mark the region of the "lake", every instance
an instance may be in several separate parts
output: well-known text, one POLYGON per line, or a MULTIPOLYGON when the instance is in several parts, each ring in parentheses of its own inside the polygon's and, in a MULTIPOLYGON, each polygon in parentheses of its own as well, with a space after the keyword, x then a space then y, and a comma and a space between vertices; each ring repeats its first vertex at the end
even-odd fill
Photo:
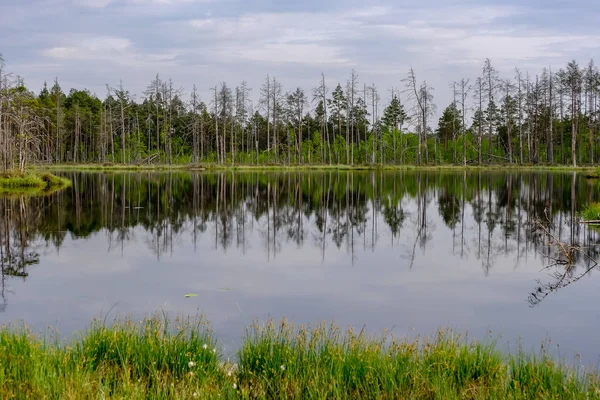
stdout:
POLYGON ((600 200, 600 186, 577 173, 461 172, 332 172, 112 173, 61 173, 73 180, 73 187, 44 198, 0 197, 0 239, 2 274, 0 323, 25 322, 40 332, 52 325, 67 339, 75 331, 85 330, 93 317, 131 316, 136 319, 158 311, 172 315, 204 313, 226 352, 234 352, 246 327, 256 320, 285 317, 295 323, 315 323, 325 320, 377 334, 388 328, 396 337, 433 336, 439 328, 450 328, 481 340, 491 335, 503 349, 514 352, 519 342, 526 350, 539 350, 543 342, 551 354, 595 366, 600 358, 600 277, 593 261, 600 258, 600 234, 579 221, 578 212, 589 202, 600 200), (565 255, 558 243, 580 247, 569 255, 573 265, 564 265, 565 255))

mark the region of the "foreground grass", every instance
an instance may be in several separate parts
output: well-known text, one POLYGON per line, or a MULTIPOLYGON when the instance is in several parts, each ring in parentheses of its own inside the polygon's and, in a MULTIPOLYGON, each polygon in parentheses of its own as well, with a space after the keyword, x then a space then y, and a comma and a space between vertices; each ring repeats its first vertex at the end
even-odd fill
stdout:
POLYGON ((209 163, 191 164, 121 164, 106 163, 102 164, 66 164, 44 165, 44 168, 59 171, 157 171, 182 170, 237 171, 285 171, 292 170, 307 171, 314 170, 318 171, 329 170, 365 171, 380 170, 398 171, 417 170, 450 170, 461 171, 465 170, 484 171, 503 171, 507 170, 518 171, 553 171, 557 172, 578 171, 584 171, 591 175, 597 172, 597 168, 590 166, 575 167, 558 165, 545 165, 493 164, 478 166, 469 165, 465 167, 461 165, 431 165, 417 166, 413 165, 373 164, 357 164, 353 165, 337 164, 312 164, 290 165, 275 164, 269 165, 238 165, 209 163))
POLYGON ((19 398, 27 399, 58 398, 89 399, 93 398, 162 399, 198 397, 199 392, 202 398, 213 398, 218 394, 233 393, 233 388, 225 385, 225 375, 219 367, 216 346, 203 320, 177 320, 172 328, 166 319, 152 318, 137 324, 125 320, 108 327, 99 321, 94 321, 88 331, 66 346, 61 345, 57 338, 38 338, 24 327, 12 329, 3 329, 0 333, 0 399, 19 398))
POLYGON ((70 398, 74 399, 103 398, 138 399, 235 398, 278 399, 295 398, 320 399, 375 398, 384 399, 407 398, 419 399, 558 398, 600 398, 597 374, 578 374, 544 355, 529 355, 521 352, 508 356, 496 350, 494 343, 478 343, 445 331, 433 338, 399 341, 389 338, 375 339, 350 330, 343 333, 334 325, 319 325, 313 328, 289 326, 285 321, 250 328, 243 339, 236 363, 224 362, 212 333, 202 318, 174 320, 173 327, 164 316, 135 323, 129 320, 117 321, 110 326, 95 320, 88 330, 66 345, 60 343, 57 337, 38 337, 23 327, 4 327, 0 332, 0 398, 70 398))
POLYGON ((71 185, 71 181, 67 179, 55 175, 48 172, 31 172, 9 171, 0 172, 0 193, 31 194, 42 194, 67 187, 71 185))

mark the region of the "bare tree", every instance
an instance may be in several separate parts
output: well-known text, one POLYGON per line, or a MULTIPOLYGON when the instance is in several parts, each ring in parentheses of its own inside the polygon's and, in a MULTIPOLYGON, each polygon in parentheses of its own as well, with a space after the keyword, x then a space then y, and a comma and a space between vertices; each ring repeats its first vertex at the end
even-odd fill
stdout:
POLYGON ((512 130, 514 109, 514 101, 512 96, 512 92, 514 89, 514 85, 510 79, 506 79, 501 82, 502 86, 502 90, 504 95, 504 117, 506 129, 507 139, 507 144, 509 156, 509 162, 512 163, 513 161, 513 147, 512 130))
MULTIPOLYGON (((144 94, 154 105, 155 111, 155 115, 156 141, 156 145, 157 153, 160 157, 160 109, 161 105, 160 98, 160 91, 163 83, 160 79, 159 75, 157 74, 154 80, 149 84, 144 93, 144 94)), ((148 151, 152 150, 149 147, 148 151)))
MULTIPOLYGON (((222 163, 225 163, 227 147, 226 146, 227 128, 228 124, 231 120, 233 109, 233 97, 231 89, 227 86, 226 82, 221 82, 221 85, 218 96, 218 102, 219 106, 218 117, 221 121, 221 125, 223 129, 223 132, 221 136, 221 141, 220 148, 222 153, 221 156, 222 163)), ((233 141, 233 136, 231 136, 231 140, 233 141)), ((233 130, 231 127, 231 133, 233 130)))
POLYGON ((554 97, 553 84, 555 79, 553 74, 551 68, 549 68, 548 73, 548 100, 549 120, 547 152, 548 152, 548 162, 553 165, 554 161, 554 148, 553 144, 554 140, 553 128, 554 112, 554 97))
POLYGON ((351 76, 347 86, 347 96, 349 103, 349 109, 348 116, 350 127, 350 131, 351 161, 351 165, 355 164, 354 163, 354 144, 356 140, 355 137, 355 100, 358 82, 358 76, 354 68, 351 73, 351 76))
POLYGON ((433 99, 432 88, 427 85, 426 80, 420 85, 417 84, 416 76, 412 67, 410 67, 408 75, 404 80, 405 84, 405 92, 408 93, 408 99, 413 101, 413 107, 411 108, 412 116, 417 122, 419 127, 418 138, 417 165, 421 165, 422 149, 421 151, 423 140, 425 143, 426 163, 429 163, 429 159, 427 141, 428 129, 427 124, 428 118, 434 114, 435 110, 433 99))
POLYGON ((63 123, 62 100, 62 92, 59 85, 58 78, 55 78, 54 85, 52 89, 53 94, 55 102, 56 124, 56 136, 55 157, 55 161, 59 162, 63 160, 63 153, 62 151, 63 147, 61 135, 62 123, 63 123))
MULTIPOLYGON (((242 153, 244 150, 244 135, 246 134, 247 122, 249 115, 249 105, 251 90, 246 81, 242 81, 242 82, 236 91, 237 95, 236 108, 236 117, 237 123, 241 137, 240 136, 241 147, 242 153)), ((247 147, 246 151, 249 151, 249 147, 247 147)))
POLYGON ((271 102, 271 81, 269 75, 266 76, 265 82, 261 88, 260 94, 261 96, 260 100, 260 104, 266 112, 267 130, 267 158, 270 150, 270 124, 271 102))
POLYGON ((219 150, 219 104, 218 89, 216 85, 214 88, 212 88, 214 96, 213 98, 214 112, 215 134, 215 148, 217 156, 217 163, 223 163, 223 160, 221 160, 221 154, 219 150))
POLYGON ((192 163, 198 163, 199 159, 199 152, 200 142, 198 125, 202 123, 202 115, 203 108, 198 95, 196 85, 193 85, 193 89, 191 95, 191 101, 192 123, 191 128, 193 148, 192 151, 192 163))
POLYGON ((476 86, 475 97, 477 104, 476 120, 478 131, 477 145, 478 153, 478 165, 482 165, 482 147, 483 125, 483 110, 484 82, 482 78, 478 77, 476 81, 476 86))
POLYGON ((523 115, 523 107, 522 103, 523 97, 522 84, 523 86, 522 74, 519 69, 515 68, 515 74, 517 85, 517 91, 516 95, 517 105, 517 120, 519 131, 519 161, 521 165, 523 162, 523 150, 522 129, 523 125, 522 121, 523 115))
MULTIPOLYGON (((296 140, 295 147, 298 160, 302 163, 302 136, 303 132, 302 125, 305 105, 307 101, 304 91, 299 86, 295 91, 288 94, 287 99, 288 111, 292 125, 296 134, 296 140)), ((288 156, 288 164, 290 163, 289 154, 288 156)), ((292 144, 288 143, 288 149, 292 144)))
POLYGON ((489 58, 486 58, 483 68, 483 73, 484 83, 488 101, 487 108, 488 106, 488 138, 489 142, 488 147, 488 152, 490 160, 491 160, 493 153, 493 136, 495 116, 495 107, 494 96, 497 90, 499 78, 497 70, 493 67, 489 58))
MULTIPOLYGON (((123 83, 124 82, 120 81, 118 89, 112 88, 107 86, 109 91, 113 93, 117 99, 119 104, 120 110, 120 121, 121 143, 121 155, 122 163, 125 164, 126 162, 126 134, 127 136, 125 121, 125 111, 130 105, 131 97, 129 93, 123 87, 123 83)), ((76 155, 77 148, 74 150, 75 158, 74 162, 77 162, 76 155)), ((76 138, 78 137, 76 129, 76 138)), ((76 141, 77 144, 77 138, 76 141)))
POLYGON ((282 85, 274 76, 272 80, 271 91, 271 101, 273 121, 273 147, 276 160, 278 156, 277 139, 277 128, 279 123, 280 113, 282 109, 281 105, 282 97, 282 85))
POLYGON ((576 61, 574 60, 568 63, 566 71, 562 72, 561 77, 565 85, 568 89, 570 93, 571 107, 571 150, 572 166, 576 167, 577 163, 576 156, 576 144, 579 120, 580 108, 580 99, 582 80, 582 73, 576 61))
POLYGON ((8 133, 3 129, 4 127, 3 121, 4 115, 3 113, 5 100, 4 95, 5 86, 4 85, 5 78, 4 73, 5 64, 4 59, 0 52, 0 157, 1 155, 0 164, 0 169, 8 169, 8 133))
MULTIPOLYGON (((43 118, 38 115, 37 111, 33 105, 34 94, 26 89, 21 77, 17 77, 10 100, 10 107, 7 108, 7 121, 9 122, 7 132, 9 136, 7 140, 15 142, 16 156, 18 160, 17 166, 20 172, 24 172, 27 162, 40 154, 40 149, 39 145, 44 129, 44 125, 43 118)), ((13 154, 11 154, 12 146, 9 146, 7 156, 12 167, 13 154)))
POLYGON ((587 123, 589 144, 589 163, 594 165, 594 131, 593 120, 595 116, 595 100, 596 88, 598 85, 598 71, 593 60, 590 60, 583 75, 585 96, 584 95, 585 107, 585 119, 587 123))
POLYGON ((459 93, 461 104, 461 114, 462 122, 461 127, 463 143, 463 166, 467 166, 467 161, 466 157, 467 151, 466 125, 465 119, 466 117, 466 101, 471 87, 469 84, 469 79, 462 78, 459 84, 459 93))
MULTIPOLYGON (((317 101, 322 102, 323 108, 323 113, 321 121, 321 134, 325 133, 324 134, 328 155, 329 165, 332 161, 331 154, 331 147, 329 138, 327 112, 327 99, 328 89, 326 85, 324 72, 322 73, 320 82, 318 87, 313 89, 313 101, 317 101)), ((323 154, 322 158, 325 163, 325 154, 325 146, 323 146, 323 154)))
POLYGON ((371 97, 372 115, 372 135, 373 139, 372 150, 372 164, 375 164, 376 160, 376 151, 377 137, 380 132, 379 130, 378 109, 378 103, 380 99, 377 89, 374 83, 369 87, 371 97))

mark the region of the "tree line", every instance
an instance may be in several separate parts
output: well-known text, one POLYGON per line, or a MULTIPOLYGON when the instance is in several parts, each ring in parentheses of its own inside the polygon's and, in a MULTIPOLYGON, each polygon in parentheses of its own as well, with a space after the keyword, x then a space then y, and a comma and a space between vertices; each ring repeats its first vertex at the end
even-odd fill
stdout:
POLYGON ((382 91, 373 84, 360 83, 358 74, 353 70, 345 83, 339 83, 330 91, 323 73, 309 93, 299 87, 286 91, 278 78, 267 75, 254 102, 253 91, 245 80, 233 89, 224 81, 212 87, 210 98, 202 99, 196 86, 187 94, 171 80, 155 76, 138 100, 123 84, 107 85, 104 101, 88 90, 71 89, 67 94, 56 78, 49 86, 46 82, 38 94, 28 89, 22 77, 9 73, 0 54, 0 169, 24 169, 27 163, 216 163, 224 165, 375 164, 456 165, 499 163, 580 165, 596 163, 598 158, 600 73, 592 59, 583 69, 575 60, 554 72, 550 67, 534 76, 515 68, 513 76, 502 77, 489 59, 485 60, 480 75, 473 80, 464 78, 450 84, 451 101, 435 125, 436 106, 433 89, 410 68, 399 88, 390 90, 389 102, 382 102, 382 91))

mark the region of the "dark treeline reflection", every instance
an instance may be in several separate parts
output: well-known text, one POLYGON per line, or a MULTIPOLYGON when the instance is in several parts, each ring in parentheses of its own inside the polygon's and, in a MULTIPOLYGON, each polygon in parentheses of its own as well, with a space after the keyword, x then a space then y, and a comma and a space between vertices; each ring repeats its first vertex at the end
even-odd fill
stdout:
MULTIPOLYGON (((128 241, 141 235, 148 248, 158 258, 177 250, 177 246, 186 241, 195 245, 209 241, 219 251, 247 251, 249 241, 259 242, 269 260, 289 246, 313 246, 326 257, 328 251, 336 248, 351 253, 353 262, 360 253, 377 251, 381 247, 395 246, 412 269, 419 254, 432 250, 438 237, 447 236, 453 253, 459 258, 475 258, 481 262, 482 272, 487 275, 500 257, 513 259, 516 266, 530 253, 541 254, 542 264, 562 257, 559 247, 551 244, 547 231, 563 242, 583 247, 594 260, 598 252, 599 234, 578 223, 577 213, 587 203, 598 199, 598 187, 577 174, 450 172, 404 172, 242 173, 224 172, 219 174, 160 173, 77 173, 69 176, 73 181, 72 188, 44 197, 0 198, 0 232, 3 299, 7 277, 27 278, 29 266, 39 262, 41 249, 45 247, 60 249, 68 234, 76 241, 98 234, 105 235, 109 251, 120 251, 128 241)), ((540 297, 570 283, 588 271, 593 261, 576 252, 574 267, 564 268, 561 282, 542 282, 529 299, 534 305, 537 292, 540 297)))

